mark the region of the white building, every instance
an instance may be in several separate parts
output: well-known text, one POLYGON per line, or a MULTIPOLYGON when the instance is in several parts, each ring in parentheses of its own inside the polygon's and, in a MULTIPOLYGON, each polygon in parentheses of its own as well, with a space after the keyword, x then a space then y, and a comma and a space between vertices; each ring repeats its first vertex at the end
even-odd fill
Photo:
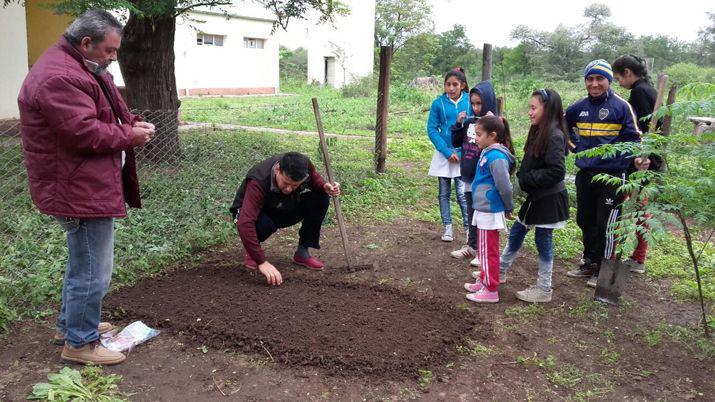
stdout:
POLYGON ((309 14, 305 20, 291 20, 287 31, 282 31, 278 33, 280 44, 292 49, 302 47, 308 50, 308 82, 316 82, 338 87, 373 73, 374 42, 375 0, 341 0, 351 10, 348 15, 335 17, 334 22, 319 24, 317 14, 313 12, 309 14))
MULTIPOLYGON (((179 96, 205 95, 275 94, 279 92, 279 44, 292 48, 302 47, 308 50, 308 82, 317 82, 337 87, 371 73, 373 68, 373 55, 375 0, 342 0, 351 12, 344 16, 336 16, 333 23, 318 24, 317 13, 311 12, 305 20, 291 19, 287 33, 279 27, 273 30, 275 16, 268 10, 252 2, 242 1, 226 9, 227 13, 206 9, 193 10, 184 18, 178 19, 174 46, 177 89, 179 96)), ((24 8, 14 2, 0 11, 0 54, 4 55, 0 67, 0 118, 18 118, 16 99, 19 89, 29 69, 42 52, 55 43, 72 20, 70 16, 57 16, 41 6, 47 0, 26 0, 24 8)), ((119 87, 124 85, 118 65, 114 63, 110 68, 119 87)))
POLYGON ((0 10, 0 26, 2 30, 0 37, 0 52, 2 56, 2 63, 0 63, 0 119, 20 116, 17 101, 17 96, 23 81, 28 71, 28 53, 26 37, 26 31, 25 9, 13 2, 4 9, 0 10))
MULTIPOLYGON (((225 9, 226 13, 213 9, 201 9, 192 11, 182 18, 177 19, 174 47, 176 84, 179 96, 216 95, 275 94, 279 89, 279 46, 276 37, 272 34, 274 19, 273 14, 262 7, 247 2, 225 9)), ((118 86, 124 86, 119 67, 115 63, 110 69, 118 86)))

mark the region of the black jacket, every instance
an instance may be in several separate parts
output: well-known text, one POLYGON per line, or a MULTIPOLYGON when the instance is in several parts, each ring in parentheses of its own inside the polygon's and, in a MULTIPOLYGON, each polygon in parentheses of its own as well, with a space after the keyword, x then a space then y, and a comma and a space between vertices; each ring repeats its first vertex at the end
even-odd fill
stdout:
POLYGON ((538 157, 528 154, 525 155, 521 163, 517 175, 520 188, 527 193, 527 201, 535 201, 545 196, 561 192, 566 189, 564 181, 566 171, 565 166, 565 135, 558 127, 553 127, 551 133, 546 151, 538 157))
MULTIPOLYGON (((638 119, 637 123, 640 130, 643 134, 647 133, 650 119, 642 120, 640 119, 653 113, 657 96, 657 92, 655 88, 644 80, 640 79, 633 84, 628 102, 631 104, 638 119)), ((664 168, 662 158, 656 155, 650 155, 651 165, 650 170, 660 171, 664 168)), ((656 122, 656 131, 662 126, 662 118, 656 122)))

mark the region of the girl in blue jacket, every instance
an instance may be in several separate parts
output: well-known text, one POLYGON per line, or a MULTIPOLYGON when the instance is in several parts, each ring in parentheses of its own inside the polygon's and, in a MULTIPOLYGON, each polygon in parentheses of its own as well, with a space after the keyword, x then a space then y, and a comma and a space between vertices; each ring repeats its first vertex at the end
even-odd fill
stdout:
POLYGON ((467 116, 471 114, 471 108, 467 92, 463 90, 467 85, 466 77, 461 69, 457 68, 450 71, 445 75, 444 86, 445 92, 432 103, 427 124, 427 134, 435 149, 428 174, 438 178, 439 188, 438 198, 440 215, 445 229, 441 239, 448 242, 453 241, 454 236, 452 226, 450 202, 451 183, 454 179, 455 194, 461 210, 463 224, 466 230, 468 225, 464 187, 462 183, 459 164, 460 160, 461 148, 452 146, 450 127, 455 123, 460 112, 466 112, 467 116))
POLYGON ((475 211, 472 224, 478 227, 478 253, 482 268, 480 276, 475 283, 465 283, 464 287, 470 293, 466 295, 468 300, 480 303, 495 303, 499 301, 498 290, 500 282, 499 230, 506 230, 506 218, 510 217, 513 206, 513 190, 510 177, 515 168, 516 162, 508 124, 502 117, 489 115, 482 117, 476 124, 476 139, 478 147, 482 150, 472 185, 475 211))

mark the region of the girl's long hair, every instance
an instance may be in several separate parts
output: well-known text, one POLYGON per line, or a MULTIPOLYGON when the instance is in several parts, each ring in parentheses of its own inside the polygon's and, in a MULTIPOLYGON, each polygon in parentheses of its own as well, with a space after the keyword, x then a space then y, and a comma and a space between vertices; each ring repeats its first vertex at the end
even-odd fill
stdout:
POLYGON ((640 57, 632 54, 624 55, 617 58, 612 65, 612 71, 621 75, 625 72, 625 69, 629 69, 638 77, 642 79, 646 82, 652 85, 652 83, 648 74, 646 61, 640 57))
POLYGON ((454 77, 458 79, 462 84, 462 91, 465 91, 465 88, 468 88, 468 84, 467 82, 466 75, 463 68, 459 67, 456 67, 451 70, 445 74, 444 80, 445 84, 449 77, 454 77))
MULTIPOLYGON (((514 155, 514 151, 512 139, 510 133, 508 121, 505 118, 492 115, 487 115, 478 120, 477 124, 483 128, 486 133, 496 133, 497 142, 505 146, 509 150, 512 155, 514 155)), ((512 164, 510 168, 510 174, 513 174, 517 164, 512 164)))
MULTIPOLYGON (((562 102, 560 95, 555 90, 547 89, 540 89, 533 92, 531 96, 537 98, 543 106, 543 113, 539 123, 530 127, 527 139, 524 148, 525 154, 538 157, 544 154, 548 146, 551 131, 555 128, 560 129, 565 137, 567 131, 562 102)), ((564 137, 565 154, 568 154, 568 142, 564 137)))

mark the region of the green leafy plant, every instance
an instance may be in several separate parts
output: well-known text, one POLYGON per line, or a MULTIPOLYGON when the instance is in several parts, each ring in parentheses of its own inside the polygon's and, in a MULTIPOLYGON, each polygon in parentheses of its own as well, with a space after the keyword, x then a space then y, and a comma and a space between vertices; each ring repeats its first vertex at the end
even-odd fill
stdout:
POLYGON ((424 389, 428 387, 432 380, 434 376, 432 372, 432 371, 424 369, 418 369, 417 372, 419 378, 418 382, 420 387, 424 389))
MULTIPOLYGON (((648 242, 653 242, 654 233, 665 232, 665 223, 675 224, 682 228, 689 257, 695 273, 705 335, 709 338, 709 330, 701 277, 701 258, 715 231, 715 176, 715 133, 706 133, 697 137, 687 132, 678 132, 667 136, 657 135, 645 135, 641 143, 632 142, 609 144, 581 152, 577 156, 609 158, 620 154, 641 155, 659 155, 668 167, 662 172, 648 170, 631 173, 627 182, 623 184, 619 178, 605 174, 597 175, 593 180, 618 187, 619 194, 630 195, 623 204, 623 212, 612 232, 618 241, 617 252, 621 254, 632 253, 637 241, 636 233, 643 235, 648 242), (700 249, 696 251, 696 232, 702 232, 704 240, 700 249), (653 231, 648 231, 640 222, 645 222, 653 231)), ((670 115, 674 118, 682 118, 694 115, 715 116, 715 84, 690 84, 679 91, 680 100, 670 106, 661 108, 657 113, 658 117, 670 115)), ((707 274, 712 273, 712 267, 706 267, 707 274)))
POLYGON ((89 366, 80 371, 65 367, 58 372, 48 374, 48 382, 35 384, 32 393, 27 399, 34 400, 41 400, 62 402, 67 401, 107 402, 124 401, 127 395, 120 391, 118 385, 122 380, 121 376, 115 374, 103 375, 101 367, 89 366))

